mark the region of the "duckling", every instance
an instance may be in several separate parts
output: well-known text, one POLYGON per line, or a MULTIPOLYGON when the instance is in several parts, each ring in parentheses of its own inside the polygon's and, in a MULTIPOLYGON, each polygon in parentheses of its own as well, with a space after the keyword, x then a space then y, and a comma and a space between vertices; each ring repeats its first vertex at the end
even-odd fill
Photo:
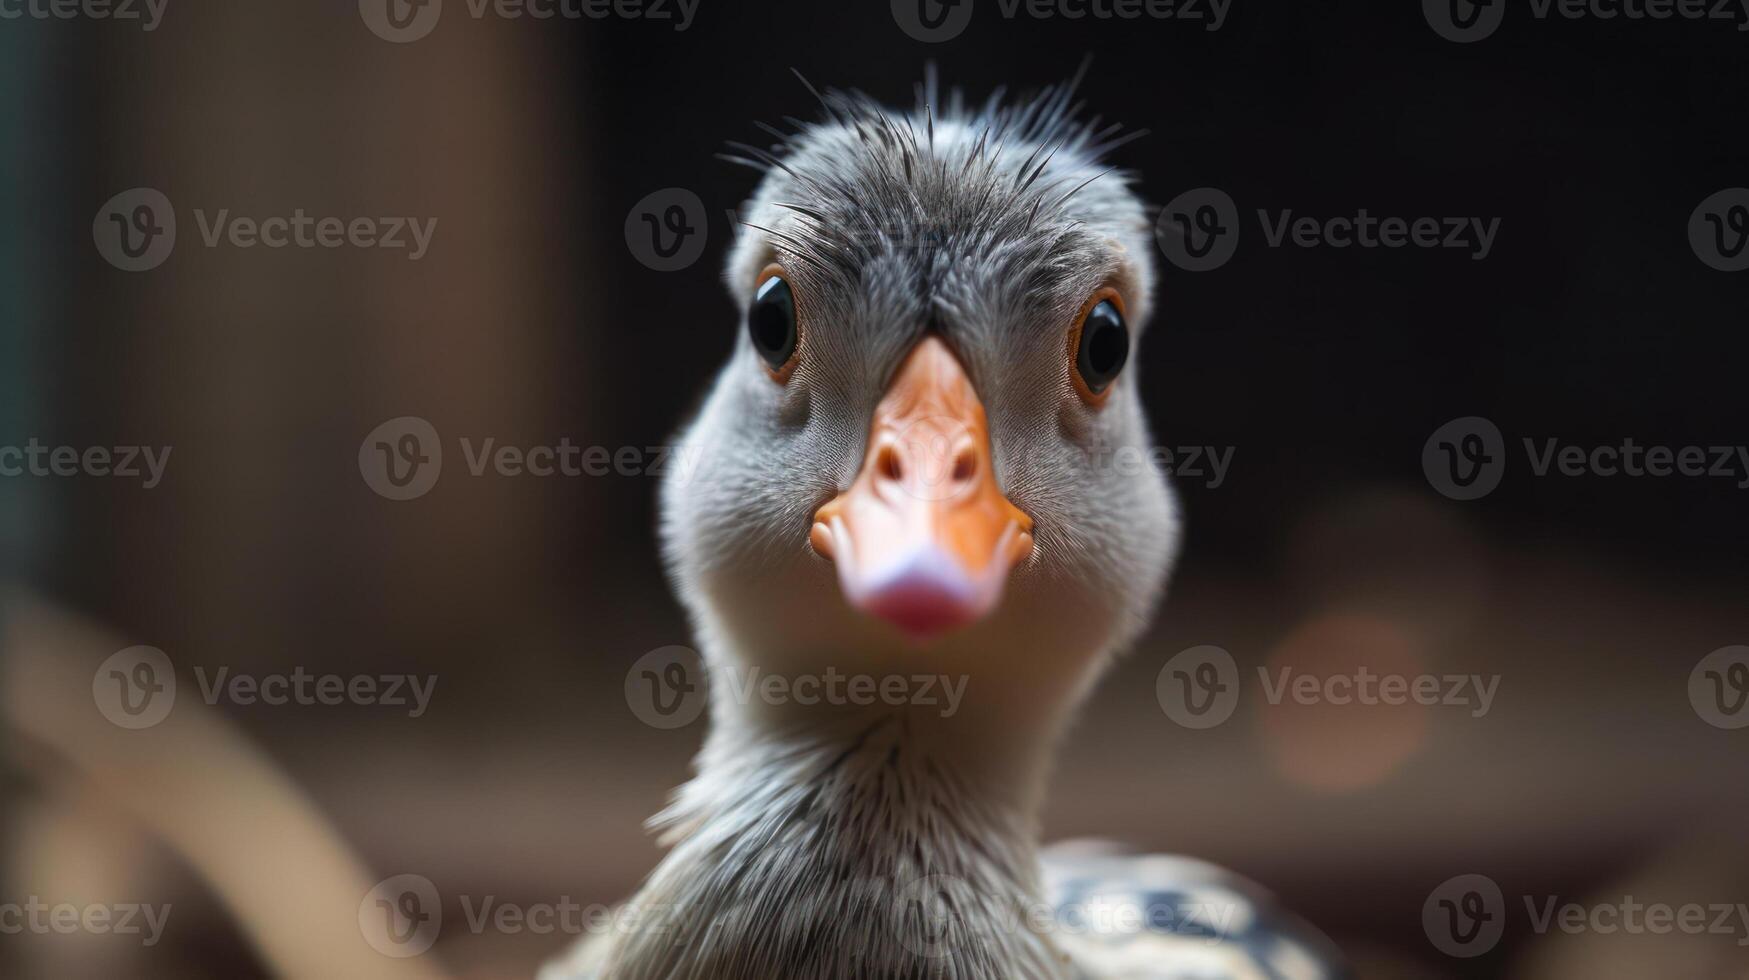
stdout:
POLYGON ((771 149, 735 144, 731 158, 764 171, 726 265, 727 287, 744 314, 733 350, 681 441, 697 464, 661 486, 661 534, 672 581, 691 618, 710 679, 710 727, 692 778, 652 822, 670 850, 608 929, 545 970, 542 980, 708 978, 1311 978, 1337 975, 1321 936, 1272 910, 1254 889, 1205 866, 1078 847, 1052 852, 1043 871, 1036 823, 1053 746, 1100 674, 1149 622, 1178 547, 1179 514, 1165 476, 1145 461, 1151 444, 1132 356, 1154 307, 1151 226, 1130 175, 1101 165, 1105 154, 1131 137, 1081 117, 1073 80, 1027 100, 969 106, 957 92, 942 107, 931 75, 911 112, 891 111, 858 92, 816 91, 825 118, 781 133, 771 149), (918 674, 965 681, 953 710, 909 687, 918 674), (802 697, 800 678, 853 678, 847 695, 802 697), (747 678, 776 676, 796 696, 766 697, 747 678))

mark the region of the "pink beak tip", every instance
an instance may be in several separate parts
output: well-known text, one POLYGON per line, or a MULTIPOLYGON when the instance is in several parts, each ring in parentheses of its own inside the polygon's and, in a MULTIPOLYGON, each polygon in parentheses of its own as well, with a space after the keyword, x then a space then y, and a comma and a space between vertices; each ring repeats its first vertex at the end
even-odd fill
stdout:
POLYGON ((976 621, 989 611, 987 598, 957 562, 931 548, 913 553, 903 562, 863 581, 845 583, 855 605, 864 612, 894 625, 915 642, 925 643, 976 621))

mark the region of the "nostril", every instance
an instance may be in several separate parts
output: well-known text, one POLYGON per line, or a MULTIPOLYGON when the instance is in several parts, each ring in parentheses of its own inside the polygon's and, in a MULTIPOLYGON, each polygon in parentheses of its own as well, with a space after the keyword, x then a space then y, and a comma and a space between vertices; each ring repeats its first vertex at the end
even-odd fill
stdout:
POLYGON ((903 465, 896 446, 891 442, 886 442, 879 447, 875 461, 876 471, 882 478, 897 482, 903 480, 903 465))
POLYGON ((953 480, 957 483, 962 483, 970 480, 978 474, 978 455, 975 447, 967 446, 961 448, 955 457, 952 473, 953 480))

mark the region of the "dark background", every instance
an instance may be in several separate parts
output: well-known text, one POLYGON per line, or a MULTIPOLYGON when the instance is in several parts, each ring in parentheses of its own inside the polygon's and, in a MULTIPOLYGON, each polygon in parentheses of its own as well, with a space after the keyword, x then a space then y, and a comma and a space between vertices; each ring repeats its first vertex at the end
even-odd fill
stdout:
MULTIPOLYGON (((1500 949, 1472 961, 1441 957, 1421 932, 1422 901, 1445 878, 1483 872, 1517 896, 1749 901, 1744 734, 1705 726, 1686 702, 1688 672, 1709 650, 1746 641, 1744 478, 1532 477, 1522 439, 1587 445, 1741 445, 1749 275, 1714 272, 1688 246, 1686 222, 1702 198, 1749 181, 1749 36, 1722 22, 1536 19, 1515 5, 1494 37, 1463 46, 1437 36, 1414 3, 1234 4, 1219 32, 1198 22, 1006 19, 986 0, 958 39, 925 45, 902 33, 885 3, 700 2, 696 23, 470 19, 455 0, 430 38, 393 46, 366 31, 352 2, 172 3, 156 32, 111 23, 0 21, 7 119, 3 442, 175 445, 166 485, 148 492, 122 481, 0 479, 6 562, 30 588, 186 665, 438 674, 433 712, 416 721, 369 709, 216 708, 297 784, 373 872, 420 871, 446 890, 531 902, 622 898, 659 856, 638 825, 682 778, 700 726, 663 733, 637 725, 620 695, 625 668, 645 650, 691 640, 655 556, 653 479, 472 479, 456 453, 432 494, 407 504, 379 499, 358 476, 357 444, 382 419, 419 414, 444 434, 525 444, 664 445, 730 348, 737 319, 718 281, 729 219, 757 176, 713 157, 729 139, 765 143, 753 121, 818 115, 793 72, 907 106, 927 61, 974 97, 1060 82, 1092 55, 1082 92, 1091 111, 1152 133, 1114 154, 1154 204, 1207 185, 1234 197, 1245 226, 1235 259, 1207 274, 1162 267, 1156 315, 1137 362, 1159 444, 1234 447, 1224 486, 1181 480, 1186 546, 1159 624, 1108 681, 1064 752, 1046 836, 1101 835, 1221 861, 1271 886, 1348 948, 1366 977, 1539 977, 1744 977, 1749 956, 1728 937, 1533 936, 1519 903, 1500 949), (1241 663, 1382 663, 1502 677, 1495 712, 1326 717, 1251 703, 1214 733, 1179 729, 1154 702, 1153 678, 1175 652, 1208 642, 1241 663), (432 255, 200 247, 192 209, 439 217, 432 255), (1316 216, 1499 217, 1494 251, 1266 248, 1256 209, 1316 216), (91 246, 91 215, 119 189, 157 186, 178 206, 178 250, 162 268, 130 276, 106 265, 91 246), (1423 443, 1445 421, 1476 414, 1499 425, 1512 458, 1499 489, 1478 502, 1447 501, 1421 475, 1423 443), (691 188, 710 212, 705 258, 678 273, 650 271, 624 245, 622 222, 646 193, 691 188)), ((198 872, 54 761, 56 750, 24 738, 10 796, 19 893, 49 892, 70 873, 54 854, 110 854, 78 877, 176 901, 175 929, 153 950, 33 940, 23 975, 251 976, 265 970, 198 872)), ((525 976, 561 939, 447 931, 437 950, 463 975, 525 976)))

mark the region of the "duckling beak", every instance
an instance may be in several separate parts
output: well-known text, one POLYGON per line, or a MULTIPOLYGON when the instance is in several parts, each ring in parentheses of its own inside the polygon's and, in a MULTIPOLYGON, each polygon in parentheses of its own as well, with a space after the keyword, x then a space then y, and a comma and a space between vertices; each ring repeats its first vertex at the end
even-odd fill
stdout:
POLYGON ((963 366, 939 336, 929 335, 907 357, 875 410, 866 457, 851 487, 819 509, 809 538, 817 553, 835 562, 842 591, 851 606, 895 625, 914 639, 927 640, 982 619, 998 605, 1011 568, 1031 554, 1033 520, 1008 500, 996 484, 986 413, 963 366))

